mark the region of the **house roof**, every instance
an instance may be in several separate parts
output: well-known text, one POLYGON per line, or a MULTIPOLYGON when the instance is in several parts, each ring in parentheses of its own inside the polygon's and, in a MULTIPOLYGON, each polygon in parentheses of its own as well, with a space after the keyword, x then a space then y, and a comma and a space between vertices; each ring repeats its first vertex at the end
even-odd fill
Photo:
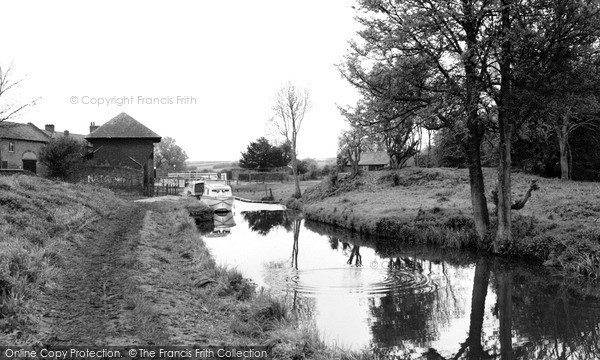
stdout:
MULTIPOLYGON (((44 130, 40 130, 42 131, 50 138, 59 138, 65 136, 64 132, 57 131, 51 132, 53 131, 44 130)), ((86 137, 86 135, 80 134, 69 133, 68 136, 78 141, 83 142, 87 142, 86 137)))
POLYGON ((30 123, 25 124, 6 121, 2 121, 4 122, 0 122, 0 138, 20 140, 38 142, 42 142, 46 143, 49 141, 49 137, 41 130, 34 125, 30 123))
POLYGON ((360 166, 367 165, 388 165, 390 161, 389 155, 383 151, 378 151, 376 152, 365 152, 361 153, 360 158, 358 165, 360 166))
POLYGON ((98 139, 105 139, 109 138, 116 139, 120 138, 139 139, 151 139, 155 142, 160 142, 161 137, 157 134, 124 112, 123 112, 118 115, 89 134, 85 138, 89 140, 98 139))

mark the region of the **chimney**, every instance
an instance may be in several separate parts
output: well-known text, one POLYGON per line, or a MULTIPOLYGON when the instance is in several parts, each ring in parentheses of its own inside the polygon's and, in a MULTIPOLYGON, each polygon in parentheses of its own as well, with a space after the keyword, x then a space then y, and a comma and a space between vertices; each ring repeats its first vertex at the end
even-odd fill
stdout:
POLYGON ((64 130, 64 136, 69 136, 69 131, 68 130, 64 130))
POLYGON ((91 122, 90 125, 90 133, 91 133, 96 130, 99 126, 97 126, 96 127, 95 122, 91 122))
POLYGON ((46 124, 45 126, 45 130, 53 133, 55 130, 55 126, 52 124, 46 124))

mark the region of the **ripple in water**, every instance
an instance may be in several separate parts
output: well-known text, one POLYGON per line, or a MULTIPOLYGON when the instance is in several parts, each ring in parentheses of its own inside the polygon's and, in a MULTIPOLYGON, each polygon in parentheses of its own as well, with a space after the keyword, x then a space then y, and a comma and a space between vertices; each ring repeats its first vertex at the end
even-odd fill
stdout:
POLYGON ((428 276, 415 272, 404 270, 396 270, 392 272, 384 269, 375 269, 355 267, 339 268, 304 270, 278 269, 271 270, 267 277, 266 281, 269 286, 277 290, 291 289, 308 296, 314 296, 324 294, 352 293, 357 294, 371 295, 384 294, 392 291, 408 293, 423 293, 435 291, 439 287, 428 276))

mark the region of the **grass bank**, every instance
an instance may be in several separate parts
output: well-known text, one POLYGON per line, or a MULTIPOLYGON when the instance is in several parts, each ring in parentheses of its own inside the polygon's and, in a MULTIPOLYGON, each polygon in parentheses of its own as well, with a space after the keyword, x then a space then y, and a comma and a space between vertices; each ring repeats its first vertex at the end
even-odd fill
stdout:
POLYGON ((0 330, 0 343, 31 343, 40 339, 39 330, 45 311, 41 299, 44 293, 60 286, 63 268, 68 265, 68 249, 81 241, 82 230, 90 224, 115 213, 117 208, 124 203, 111 192, 103 188, 62 183, 28 176, 0 177, 0 330))
MULTIPOLYGON (((468 170, 464 169, 434 169, 408 168, 397 171, 368 172, 356 178, 327 179, 303 194, 305 218, 381 237, 383 242, 397 239, 418 244, 430 244, 444 247, 492 250, 491 237, 479 241, 475 235, 471 209, 468 170)), ((581 182, 567 182, 556 179, 547 179, 515 172, 513 176, 513 199, 520 199, 529 188, 530 180, 536 180, 539 187, 533 194, 523 209, 513 212, 513 240, 501 252, 505 256, 532 260, 559 267, 569 273, 600 277, 600 187, 597 183, 581 182)), ((495 169, 484 169, 489 200, 497 178, 495 169)), ((494 215, 494 204, 489 204, 489 212, 494 215)), ((492 227, 495 227, 495 219, 492 215, 492 227)))

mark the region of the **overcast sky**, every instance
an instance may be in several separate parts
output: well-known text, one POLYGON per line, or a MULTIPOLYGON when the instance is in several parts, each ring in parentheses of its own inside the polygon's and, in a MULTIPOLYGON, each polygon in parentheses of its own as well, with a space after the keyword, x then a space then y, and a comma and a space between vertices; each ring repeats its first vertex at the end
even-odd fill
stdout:
POLYGON ((233 0, 228 1, 171 1, 167 2, 133 1, 70 2, 60 1, 2 1, 3 26, 0 64, 5 67, 12 63, 14 79, 24 78, 16 95, 20 100, 41 97, 39 104, 21 115, 16 121, 33 123, 39 126, 52 123, 56 129, 88 134, 90 121, 100 125, 122 112, 126 112, 162 136, 175 138, 192 160, 237 160, 249 142, 268 133, 267 120, 273 116, 271 108, 276 91, 287 81, 310 89, 312 105, 300 132, 299 157, 335 157, 338 135, 344 124, 335 104, 350 105, 357 101, 357 93, 340 75, 335 65, 341 62, 348 48, 348 40, 354 37, 358 27, 354 19, 353 0, 261 0, 249 1, 233 0), (97 104, 111 98, 112 104, 97 104), (157 99, 168 104, 156 104, 157 99))

